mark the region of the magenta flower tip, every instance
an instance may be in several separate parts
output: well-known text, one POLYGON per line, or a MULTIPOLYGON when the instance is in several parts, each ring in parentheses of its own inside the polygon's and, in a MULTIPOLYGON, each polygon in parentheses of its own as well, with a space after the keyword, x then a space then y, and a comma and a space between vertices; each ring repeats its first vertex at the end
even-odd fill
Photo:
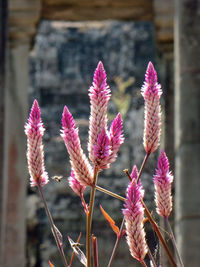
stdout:
POLYGON ((63 128, 70 130, 70 129, 75 128, 75 122, 72 115, 69 111, 67 107, 68 106, 65 106, 63 111, 62 118, 62 124, 63 128))
POLYGON ((108 160, 110 152, 110 140, 106 132, 105 128, 103 128, 101 132, 98 136, 97 140, 97 144, 95 145, 94 146, 95 164, 100 169, 105 169, 109 167, 109 164, 108 160))
POLYGON ((161 150, 160 156, 157 164, 157 169, 161 175, 166 175, 169 171, 169 162, 165 152, 163 151, 165 150, 161 150))
POLYGON ((135 164, 132 169, 132 171, 130 175, 132 179, 137 180, 138 174, 138 170, 135 164))
POLYGON ((118 137, 118 143, 119 141, 121 145, 124 141, 123 132, 123 121, 120 113, 118 113, 118 114, 115 119, 114 119, 110 128, 110 131, 111 135, 115 137, 115 138, 118 137))
POLYGON ((148 63, 148 64, 145 76, 145 81, 149 84, 155 84, 157 81, 157 74, 151 61, 148 63))
POLYGON ((94 74, 94 78, 93 80, 94 84, 95 84, 100 87, 101 87, 102 84, 102 82, 105 87, 107 78, 105 70, 102 62, 100 61, 98 64, 94 74))
POLYGON ((145 81, 143 86, 142 87, 141 92, 145 100, 151 96, 158 97, 159 99, 162 94, 162 92, 160 84, 157 83, 157 73, 155 69, 154 68, 153 64, 150 61, 149 63, 146 72, 145 77, 145 81))

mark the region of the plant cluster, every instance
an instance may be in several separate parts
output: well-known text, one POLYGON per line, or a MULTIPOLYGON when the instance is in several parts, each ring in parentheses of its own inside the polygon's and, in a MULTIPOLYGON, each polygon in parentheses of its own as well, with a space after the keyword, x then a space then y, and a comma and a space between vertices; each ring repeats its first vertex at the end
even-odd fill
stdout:
MULTIPOLYGON (((72 189, 80 198, 87 219, 86 232, 86 256, 79 246, 80 235, 76 243, 68 236, 73 251, 69 264, 63 252, 63 239, 62 235, 55 225, 44 198, 42 187, 49 183, 48 175, 45 169, 42 139, 44 132, 44 128, 41 118, 40 109, 36 99, 33 103, 28 121, 25 127, 25 132, 27 136, 27 159, 31 186, 37 187, 43 202, 51 227, 58 248, 65 267, 72 266, 74 255, 76 254, 82 264, 88 267, 92 265, 91 260, 93 257, 93 267, 99 267, 97 238, 92 233, 92 221, 95 197, 95 191, 98 190, 110 195, 124 202, 123 215, 123 220, 120 228, 117 227, 114 221, 106 212, 102 207, 100 207, 103 214, 110 224, 117 237, 113 251, 108 264, 108 267, 112 265, 120 239, 125 235, 131 255, 135 259, 140 262, 142 266, 147 266, 146 259, 147 253, 151 260, 151 265, 156 267, 157 263, 151 253, 146 240, 144 223, 148 220, 164 248, 172 266, 183 266, 168 219, 172 209, 172 203, 171 188, 173 180, 173 176, 170 171, 169 162, 164 150, 162 150, 158 159, 157 167, 153 179, 155 190, 155 200, 157 213, 165 219, 169 226, 170 236, 177 252, 178 263, 177 264, 157 224, 152 215, 147 208, 143 200, 145 192, 142 185, 141 176, 145 165, 150 155, 158 149, 160 140, 161 130, 161 113, 160 98, 162 94, 161 87, 157 80, 157 74, 151 61, 148 65, 145 77, 145 81, 141 89, 141 93, 144 98, 144 126, 143 143, 146 153, 139 172, 135 164, 130 174, 128 170, 124 170, 130 181, 127 188, 125 197, 116 194, 104 188, 98 186, 97 182, 99 172, 110 167, 111 164, 116 160, 118 151, 121 145, 124 141, 123 128, 123 121, 120 113, 117 114, 110 127, 108 128, 107 109, 111 94, 106 75, 102 62, 99 62, 94 74, 93 83, 89 89, 90 107, 88 153, 89 158, 83 153, 79 136, 79 132, 74 119, 68 108, 65 105, 62 116, 62 123, 61 136, 64 142, 70 157, 71 167, 71 175, 69 179, 69 185, 72 189), (90 200, 87 204, 84 198, 84 192, 87 186, 91 188, 90 200)), ((53 263, 49 262, 50 266, 53 267, 53 263)))

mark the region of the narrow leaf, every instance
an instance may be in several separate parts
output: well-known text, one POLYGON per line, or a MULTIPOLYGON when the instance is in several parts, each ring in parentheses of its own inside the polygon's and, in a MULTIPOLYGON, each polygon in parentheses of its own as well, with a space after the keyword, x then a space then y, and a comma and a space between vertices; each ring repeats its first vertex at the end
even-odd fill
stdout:
MULTIPOLYGON (((63 243, 63 239, 62 235, 56 226, 54 224, 54 228, 58 238, 59 244, 62 248, 63 243)), ((53 230, 52 229, 53 236, 54 234, 53 230)), ((55 237, 56 236, 54 236, 54 237, 55 237)))
POLYGON ((68 239, 73 250, 81 263, 85 266, 87 266, 87 260, 85 255, 81 250, 79 247, 79 244, 74 242, 68 235, 68 239))
POLYGON ((49 259, 49 263, 50 267, 54 267, 54 266, 49 259))
MULTIPOLYGON (((74 249, 73 251, 70 262, 69 267, 73 266, 72 265, 72 264, 74 257, 75 254, 74 249)), ((77 242, 78 244, 81 238, 82 234, 81 231, 77 240, 77 242)))
POLYGON ((119 229, 115 224, 115 222, 108 214, 102 207, 100 204, 100 208, 102 213, 105 218, 109 223, 114 232, 118 235, 119 235, 119 229))

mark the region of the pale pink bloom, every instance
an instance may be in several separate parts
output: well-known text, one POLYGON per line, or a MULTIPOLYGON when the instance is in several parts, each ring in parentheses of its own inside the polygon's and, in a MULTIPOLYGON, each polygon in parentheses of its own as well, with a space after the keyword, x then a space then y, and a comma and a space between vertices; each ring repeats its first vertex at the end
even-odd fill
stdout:
POLYGON ((105 169, 109 168, 108 159, 109 159, 110 149, 110 141, 105 129, 104 127, 98 136, 97 140, 97 144, 95 145, 94 146, 94 158, 95 166, 99 169, 105 169))
POLYGON ((125 218, 126 233, 126 237, 130 252, 132 256, 136 259, 141 262, 143 262, 146 254, 148 250, 146 241, 145 237, 145 233, 143 224, 144 214, 144 209, 142 205, 140 200, 142 195, 143 195, 143 192, 141 192, 141 188, 138 184, 130 182, 128 187, 127 190, 126 200, 124 205, 125 209, 123 209, 124 218, 125 218))
POLYGON ((43 186, 48 183, 48 175, 46 171, 45 172, 44 159, 44 153, 42 141, 42 137, 44 133, 45 129, 44 128, 41 120, 41 116, 39 106, 37 100, 34 100, 28 121, 25 126, 25 133, 27 136, 27 156, 28 166, 30 177, 30 183, 33 187, 38 185, 39 183, 42 187, 43 186))
POLYGON ((123 123, 120 112, 118 114, 114 120, 113 121, 111 125, 109 133, 110 135, 110 153, 108 161, 110 163, 114 162, 116 159, 117 155, 120 145, 124 142, 123 129, 123 123))
POLYGON ((142 86, 141 93, 144 98, 145 102, 145 108, 144 129, 143 143, 145 149, 148 154, 152 153, 158 148, 160 140, 161 130, 161 116, 160 97, 162 94, 162 92, 160 84, 158 84, 157 79, 157 74, 151 62, 149 62, 146 73, 144 85, 142 86))
MULTIPOLYGON (((132 182, 133 184, 137 182, 138 172, 138 170, 135 164, 132 169, 132 171, 130 175, 131 179, 132 177, 132 182)), ((141 180, 138 181, 139 190, 141 194, 142 199, 144 196, 144 191, 143 187, 141 183, 141 180)))
POLYGON ((108 85, 107 84, 107 79, 105 71, 102 62, 100 61, 95 71, 92 85, 89 90, 89 94, 91 107, 90 113, 89 124, 89 140, 88 145, 89 157, 91 161, 95 164, 95 159, 94 146, 97 145, 97 139, 103 128, 107 131, 107 108, 108 102, 110 98, 110 90, 108 85))
POLYGON ((157 166, 156 173, 153 180, 154 181, 155 193, 155 200, 158 214, 164 217, 168 217, 170 215, 172 208, 171 183, 172 185, 173 180, 173 176, 169 170, 169 162, 164 150, 162 150, 159 158, 157 166))
POLYGON ((69 185, 76 194, 80 197, 82 197, 82 195, 86 188, 86 186, 81 185, 77 178, 76 178, 73 170, 71 171, 71 175, 68 179, 69 185))
POLYGON ((78 128, 76 128, 75 122, 71 114, 66 106, 65 105, 62 117, 62 125, 61 136, 63 139, 65 143, 67 149, 70 156, 70 161, 74 172, 76 177, 80 183, 80 184, 85 186, 94 184, 93 183, 93 171, 86 156, 85 155, 82 150, 79 137, 78 128))

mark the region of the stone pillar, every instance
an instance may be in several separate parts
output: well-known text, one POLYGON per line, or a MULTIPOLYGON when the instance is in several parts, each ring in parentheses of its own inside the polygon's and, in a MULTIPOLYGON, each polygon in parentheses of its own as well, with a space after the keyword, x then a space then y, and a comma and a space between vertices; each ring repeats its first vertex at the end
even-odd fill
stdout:
POLYGON ((24 124, 27 117, 28 95, 29 65, 28 66, 30 42, 35 32, 35 25, 39 17, 40 1, 30 1, 26 0, 20 1, 9 1, 8 12, 8 26, 7 61, 5 75, 5 80, 4 121, 4 140, 3 163, 3 175, 1 179, 2 188, 1 219, 1 242, 0 255, 1 261, 0 263, 2 267, 21 267, 25 266, 25 257, 26 227, 25 223, 26 205, 26 189, 27 171, 25 155, 26 147, 24 132, 24 124))
POLYGON ((199 26, 200 22, 200 0, 176 0, 175 12, 175 102, 175 151, 176 155, 175 159, 176 167, 176 231, 178 244, 185 266, 191 266, 195 267, 199 266, 200 230, 200 199, 199 195, 200 189, 200 180, 199 176, 200 172, 200 30, 199 26))

